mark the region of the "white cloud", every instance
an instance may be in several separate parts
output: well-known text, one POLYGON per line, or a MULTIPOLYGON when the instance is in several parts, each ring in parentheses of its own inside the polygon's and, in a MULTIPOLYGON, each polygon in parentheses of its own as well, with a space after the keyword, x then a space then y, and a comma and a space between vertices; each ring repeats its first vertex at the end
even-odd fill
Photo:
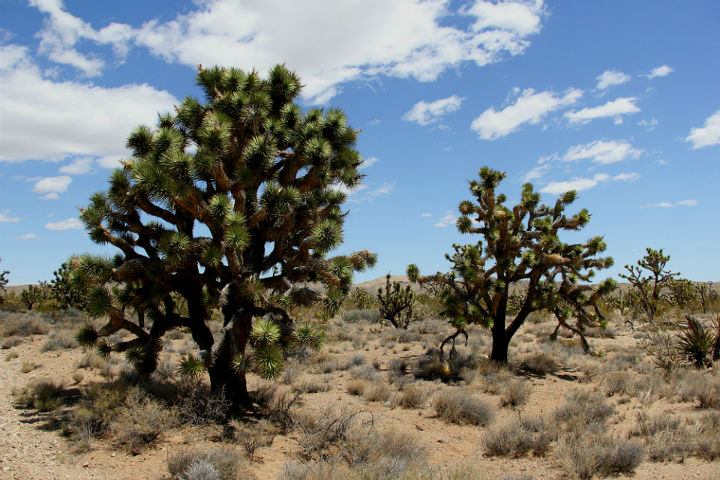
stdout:
POLYGON ((167 22, 151 20, 136 32, 135 42, 168 61, 194 66, 200 63, 238 66, 244 69, 256 67, 263 72, 279 60, 298 70, 306 85, 304 93, 311 102, 324 103, 337 94, 343 82, 382 75, 433 82, 442 72, 466 62, 473 62, 479 66, 502 60, 505 56, 522 54, 529 44, 527 37, 540 31, 544 8, 542 1, 518 1, 499 5, 478 0, 472 7, 454 11, 447 0, 361 0, 334 2, 319 0, 270 2, 259 0, 215 0, 197 2, 198 8, 167 22), (454 27, 446 19, 458 14, 469 17, 470 27, 454 27))
POLYGON ((40 53, 45 54, 51 61, 72 66, 80 70, 87 76, 96 76, 100 74, 105 64, 103 60, 94 56, 80 53, 74 47, 80 40, 90 40, 102 45, 111 45, 117 55, 124 57, 128 50, 130 41, 133 36, 133 29, 127 25, 112 23, 100 30, 93 29, 90 24, 64 10, 63 2, 59 0, 30 0, 30 5, 47 15, 43 30, 38 33, 40 40, 39 49, 40 53))
POLYGON ((698 203, 698 201, 694 199, 687 199, 689 200, 685 200, 677 202, 677 204, 682 206, 693 207, 697 205, 698 203))
POLYGON ((653 131, 656 127, 658 124, 658 120, 654 118, 653 118, 649 120, 650 121, 644 119, 638 122, 638 126, 640 126, 644 128, 648 131, 653 131))
POLYGON ((362 170, 366 169, 370 167, 379 161, 380 160, 376 157, 371 157, 367 158, 364 158, 362 164, 359 169, 362 170))
POLYGON ((0 47, 0 109, 3 113, 0 117, 0 161, 20 161, 32 159, 61 160, 69 156, 128 157, 125 147, 125 139, 132 129, 141 123, 152 124, 156 122, 158 112, 168 111, 177 100, 170 94, 144 84, 107 88, 76 82, 55 82, 44 77, 37 66, 30 63, 25 50, 13 45, 0 47))
POLYGON ((541 162, 541 164, 535 167, 526 173, 523 178, 523 181, 527 183, 541 178, 546 174, 549 169, 551 165, 550 163, 541 162))
POLYGON ((457 221, 458 217, 452 213, 449 209, 444 216, 439 219, 437 223, 434 224, 435 227, 443 228, 451 225, 455 225, 457 221))
POLYGON ((68 218, 68 219, 56 222, 50 222, 45 225, 45 228, 49 230, 60 231, 75 229, 82 229, 83 225, 81 221, 77 218, 68 218))
POLYGON ((659 203, 642 205, 640 208, 642 209, 651 208, 668 208, 672 207, 672 204, 668 202, 661 202, 659 203))
POLYGON ((647 76, 650 79, 657 77, 663 77, 673 72, 675 70, 674 69, 666 65, 662 65, 653 69, 647 76))
POLYGON ((636 113, 642 111, 635 104, 637 97, 622 97, 599 106, 565 113, 565 115, 571 123, 586 123, 596 118, 609 117, 617 117, 624 114, 636 113))
POLYGON ((615 181, 620 181, 631 182, 635 181, 640 178, 639 174, 635 172, 630 172, 628 173, 622 173, 614 176, 613 179, 615 181))
POLYGON ((519 126, 525 123, 537 124, 549 113, 563 107, 573 104, 581 97, 583 92, 577 89, 570 89, 563 94, 547 91, 537 93, 532 89, 525 89, 512 105, 505 107, 502 111, 497 111, 492 107, 486 110, 472 122, 471 128, 479 134, 482 139, 493 140, 503 137, 517 130, 519 126))
POLYGON ((645 151, 635 148, 628 142, 604 141, 598 140, 590 143, 578 145, 569 148, 561 160, 568 161, 575 161, 585 159, 591 159, 594 163, 607 164, 618 162, 628 159, 637 159, 645 151))
POLYGON ((597 77, 598 83, 596 87, 598 90, 602 90, 606 89, 611 86, 623 84, 629 82, 631 79, 631 77, 625 73, 611 70, 607 70, 597 77))
POLYGON ((419 123, 419 125, 428 125, 437 121, 443 116, 458 110, 461 106, 465 98, 454 95, 428 103, 421 101, 415 104, 412 109, 404 114, 403 120, 419 123))
POLYGON ((19 222, 23 219, 19 217, 13 217, 9 216, 10 209, 5 209, 4 211, 0 212, 0 223, 15 223, 19 222))
POLYGON ((602 182, 613 181, 621 181, 625 182, 637 180, 641 176, 634 172, 629 173, 623 173, 613 176, 603 173, 596 174, 591 178, 575 178, 571 181, 555 182, 551 182, 541 190, 542 193, 561 194, 571 190, 580 191, 592 188, 602 182))
POLYGON ((689 135, 686 137, 686 141, 693 143, 693 149, 697 149, 718 144, 720 143, 720 109, 708 118, 707 118, 703 127, 692 128, 689 135))
POLYGON ((55 194, 59 193, 63 193, 67 191, 68 187, 72 181, 71 177, 63 174, 62 176, 46 177, 37 180, 32 190, 37 193, 55 194))
POLYGON ((60 168, 59 171, 62 173, 72 174, 75 175, 86 174, 91 172, 94 161, 91 157, 78 157, 68 164, 60 168))
POLYGON ((330 186, 335 190, 339 191, 347 195, 347 201, 350 203, 362 203, 368 201, 372 201, 374 198, 392 193, 395 187, 395 182, 386 182, 372 190, 368 184, 359 184, 356 188, 351 189, 341 184, 337 184, 330 186))
POLYGON ((38 238, 38 235, 34 233, 26 233, 16 237, 16 239, 23 240, 28 240, 38 238))
POLYGON ((432 213, 421 213, 420 217, 431 217, 432 215, 432 213))
POLYGON ((41 200, 55 200, 59 199, 59 194, 54 192, 50 192, 38 198, 41 200))

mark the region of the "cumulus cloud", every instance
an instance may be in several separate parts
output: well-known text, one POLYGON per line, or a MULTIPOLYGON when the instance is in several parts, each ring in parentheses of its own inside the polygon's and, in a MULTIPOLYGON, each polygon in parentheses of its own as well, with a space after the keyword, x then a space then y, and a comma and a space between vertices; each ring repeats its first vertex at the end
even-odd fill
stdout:
POLYGON ((471 128, 478 133, 481 138, 487 140, 494 140, 506 136, 515 131, 524 123, 537 124, 549 113, 566 106, 574 104, 582 95, 583 91, 576 89, 570 89, 563 94, 558 94, 551 91, 545 91, 537 93, 532 89, 525 89, 515 101, 515 102, 501 110, 497 111, 492 107, 486 110, 472 122, 471 128))
POLYGON ((65 175, 61 176, 37 178, 32 190, 37 193, 41 193, 46 194, 40 198, 43 199, 55 199, 59 198, 59 193, 63 193, 67 191, 68 187, 72 181, 72 177, 65 175))
POLYGON ((635 105, 638 97, 622 97, 596 107, 591 107, 580 110, 564 113, 571 123, 586 123, 596 118, 609 117, 618 117, 625 114, 640 112, 640 108, 635 105))
POLYGON ((435 227, 442 228, 450 226, 456 224, 458 217, 449 210, 447 210, 445 215, 438 220, 434 225, 435 227))
POLYGON ((367 158, 364 158, 362 164, 359 169, 362 170, 366 169, 370 167, 379 161, 380 160, 376 157, 371 157, 367 158))
POLYGON ((720 143, 720 110, 707 118, 703 127, 692 128, 685 140, 693 144, 692 148, 697 149, 718 144, 720 143))
POLYGON ((695 207, 699 202, 695 199, 688 199, 686 200, 678 201, 674 203, 670 202, 662 202, 642 205, 640 208, 642 209, 651 208, 668 208, 681 206, 690 207, 695 207))
POLYGON ((3 210, 5 211, 0 212, 0 223, 16 223, 21 221, 22 219, 19 217, 14 217, 10 216, 10 210, 8 209, 3 210))
POLYGON ((599 173, 590 178, 575 178, 569 181, 555 182, 551 182, 542 189, 540 192, 554 194, 561 194, 571 190, 580 191, 589 189, 595 187, 600 183, 609 181, 624 182, 635 181, 641 176, 633 171, 629 173, 623 173, 613 176, 603 173, 599 173))
POLYGON ((589 159, 595 163, 604 164, 616 163, 628 159, 636 159, 640 157, 645 150, 634 148, 631 144, 626 142, 606 141, 597 140, 586 144, 571 146, 562 158, 565 161, 575 161, 585 159, 589 159))
POLYGON ((442 117, 450 113, 457 111, 461 106, 465 98, 452 95, 452 96, 431 102, 420 101, 414 105, 412 109, 404 114, 403 120, 414 122, 420 125, 428 125, 437 121, 442 117))
POLYGON ((64 166, 59 169, 60 172, 75 175, 86 174, 91 172, 94 162, 93 158, 89 157, 80 157, 75 159, 70 163, 64 166))
POLYGON ((609 88, 609 87, 626 83, 630 81, 631 77, 625 73, 612 70, 607 70, 597 77, 598 82, 596 88, 599 90, 603 90, 609 88))
POLYGON ((23 240, 28 240, 38 238, 38 235, 34 233, 26 233, 16 237, 16 239, 23 240))
POLYGON ((45 229, 56 231, 62 231, 74 229, 82 229, 83 225, 81 221, 77 218, 68 218, 68 219, 56 222, 50 222, 45 225, 45 229))
POLYGON ((157 112, 168 111, 178 100, 168 92, 158 90, 145 84, 106 88, 78 82, 58 82, 45 78, 38 67, 30 61, 25 48, 12 45, 0 46, 0 103, 0 144, 4 145, 0 153, 0 161, 19 161, 37 159, 59 161, 69 156, 118 157, 128 156, 125 146, 126 135, 140 123, 153 124, 157 121, 157 112), (39 141, 38 132, 42 132, 42 141, 39 141))
POLYGON ((675 70, 674 69, 666 65, 662 65, 653 69, 647 76, 650 79, 658 77, 663 77, 673 72, 675 70))
POLYGON ((92 55, 79 53, 74 47, 80 40, 90 40, 101 45, 111 45, 117 54, 122 57, 128 52, 129 43, 133 36, 133 29, 128 25, 112 23, 100 30, 93 29, 90 24, 64 10, 64 6, 62 0, 30 0, 30 4, 46 15, 44 28, 38 34, 40 40, 39 49, 40 53, 46 55, 51 61, 75 67, 90 77, 100 75, 105 63, 102 59, 92 55))
POLYGON ((657 119, 653 118, 649 119, 651 120, 646 120, 644 119, 638 122, 638 126, 640 126, 644 128, 648 131, 652 131, 657 127, 658 123, 659 123, 657 119))
POLYGON ((86 22, 65 11, 60 0, 33 0, 32 4, 47 16, 46 28, 41 32, 41 48, 54 61, 72 65, 89 75, 95 75, 104 66, 99 58, 80 54, 74 47, 81 40, 89 40, 101 45, 111 45, 119 56, 125 55, 131 45, 144 47, 167 61, 192 66, 202 63, 266 70, 276 61, 284 62, 297 70, 306 85, 304 94, 311 102, 324 103, 338 93, 341 83, 381 75, 432 82, 443 72, 468 61, 481 66, 523 53, 530 44, 528 37, 540 31, 546 12, 543 0, 516 0, 504 2, 475 1, 471 7, 452 8, 447 0, 348 0, 340 2, 283 0, 271 2, 260 0, 207 0, 194 3, 196 7, 168 21, 150 20, 137 29, 124 24, 112 23, 97 31, 86 22), (447 19, 460 16, 469 19, 454 25, 447 19))

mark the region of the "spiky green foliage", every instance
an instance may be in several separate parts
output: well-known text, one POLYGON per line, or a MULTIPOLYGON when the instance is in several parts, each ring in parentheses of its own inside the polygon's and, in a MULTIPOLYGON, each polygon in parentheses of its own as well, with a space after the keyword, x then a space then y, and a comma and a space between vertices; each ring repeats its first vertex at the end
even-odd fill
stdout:
MULTIPOLYGON (((336 109, 303 111, 293 102, 301 90, 300 78, 283 66, 276 66, 264 78, 257 73, 217 67, 198 70, 197 81, 206 96, 205 102, 188 97, 171 114, 161 115, 157 127, 140 126, 131 133, 126 143, 133 156, 111 175, 108 191, 93 195, 80 217, 96 243, 113 245, 121 252, 115 260, 83 256, 70 278, 88 287, 88 311, 109 320, 97 333, 101 339, 123 329, 136 337, 111 347, 113 351, 124 352, 132 348, 136 367, 145 374, 155 368, 165 332, 177 327, 189 328, 207 366, 214 391, 223 391, 234 404, 248 402, 243 368, 234 368, 233 360, 245 355, 257 319, 270 315, 279 328, 279 340, 270 343, 252 340, 263 354, 266 376, 274 376, 274 362, 293 341, 292 303, 320 301, 324 296, 304 286, 324 284, 326 291, 347 294, 353 273, 374 264, 375 255, 367 251, 331 258, 327 256, 343 239, 345 188, 356 187, 362 176, 358 170, 363 161, 355 148, 357 132, 350 127, 343 113, 336 109), (224 328, 217 339, 208 326, 212 309, 220 309, 224 328), (144 326, 145 315, 153 320, 151 329, 144 326)), ((329 303, 342 304, 328 292, 329 303)))
POLYGON ((94 326, 90 324, 85 325, 76 332, 75 338, 77 342, 80 346, 89 348, 94 347, 98 339, 98 333, 94 326))
POLYGON ((194 379, 198 377, 205 369, 205 365, 202 360, 191 354, 188 354, 182 358, 178 366, 178 371, 181 377, 188 379, 194 379))
POLYGON ((379 309, 382 317, 390 322, 396 328, 407 328, 411 320, 415 301, 415 294, 410 285, 403 288, 399 282, 393 282, 391 286, 391 274, 386 274, 386 286, 383 293, 383 287, 378 289, 377 297, 380 303, 379 309))
POLYGON ((8 276, 10 272, 6 270, 2 271, 0 271, 0 304, 4 303, 5 301, 5 297, 6 287, 9 281, 8 276))
POLYGON ((541 204, 541 197, 529 183, 523 186, 519 203, 511 207, 505 205, 507 197, 495 191, 506 174, 483 166, 479 172, 479 180, 470 181, 470 191, 475 200, 460 202, 457 226, 461 233, 480 236, 476 244, 453 245, 454 253, 445 256, 451 264, 450 272, 419 278, 420 282, 440 285, 445 314, 456 331, 443 344, 452 341, 471 324, 478 324, 492 329, 493 343, 490 359, 507 363, 509 342, 533 311, 544 309, 554 313, 558 321, 558 327, 566 327, 579 336, 586 350, 591 349, 583 334, 585 326, 596 324, 601 316, 596 307, 598 299, 614 289, 614 282, 608 279, 595 287, 589 283, 596 271, 612 266, 612 258, 597 256, 607 248, 602 237, 594 237, 583 243, 565 243, 560 238, 561 231, 578 231, 589 222, 590 214, 584 209, 572 215, 566 214, 566 209, 578 197, 574 190, 559 196, 554 205, 541 204), (510 286, 522 283, 522 290, 514 290, 523 297, 514 301, 515 305, 510 304, 510 286), (574 325, 569 322, 573 315, 576 319, 574 325), (511 308, 516 311, 509 317, 511 308))
POLYGON ((20 300, 26 306, 28 310, 31 310, 47 298, 49 288, 45 282, 40 282, 40 285, 30 285, 21 292, 20 300))
POLYGON ((73 282, 71 279, 73 272, 79 265, 79 259, 72 256, 69 260, 61 264, 60 268, 52 273, 54 278, 50 281, 50 293, 62 309, 66 309, 71 307, 81 309, 87 309, 89 298, 89 293, 85 284, 78 282, 73 282))
POLYGON ((716 334, 709 329, 705 328, 695 317, 688 315, 686 318, 686 323, 680 326, 678 348, 685 357, 692 362, 696 368, 703 368, 711 364, 710 358, 717 340, 716 334))
POLYGON ((645 256, 639 260, 636 265, 624 265, 628 273, 618 275, 622 278, 630 282, 638 308, 643 312, 649 322, 655 324, 656 317, 662 305, 661 291, 680 273, 673 273, 665 267, 670 259, 670 255, 663 255, 663 249, 657 250, 647 247, 645 256))

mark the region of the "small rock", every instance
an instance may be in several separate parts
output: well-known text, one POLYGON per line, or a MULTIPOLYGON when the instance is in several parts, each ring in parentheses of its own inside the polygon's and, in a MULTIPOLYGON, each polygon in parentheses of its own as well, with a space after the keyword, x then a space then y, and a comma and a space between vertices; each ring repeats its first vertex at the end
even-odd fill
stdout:
POLYGON ((89 468, 89 462, 88 464, 87 462, 83 464, 84 469, 85 468, 89 468))

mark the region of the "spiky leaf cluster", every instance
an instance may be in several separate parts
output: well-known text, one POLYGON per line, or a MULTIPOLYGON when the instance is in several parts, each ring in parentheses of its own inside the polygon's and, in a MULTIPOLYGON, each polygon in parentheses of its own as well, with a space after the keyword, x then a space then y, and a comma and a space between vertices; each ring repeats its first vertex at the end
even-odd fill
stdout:
POLYGON ((559 323, 582 335, 582 328, 597 318, 585 308, 595 305, 596 299, 614 289, 614 283, 608 280, 596 287, 589 284, 596 271, 612 266, 612 258, 597 256, 607 248, 602 237, 594 237, 583 243, 566 243, 559 237, 562 231, 578 231, 589 222, 590 215, 585 208, 574 214, 567 214, 567 207, 575 201, 577 194, 573 191, 560 195, 553 205, 541 204, 541 197, 529 183, 523 185, 519 202, 512 206, 506 204, 508 197, 495 191, 506 175, 502 172, 484 167, 479 170, 479 179, 470 181, 469 188, 474 199, 460 202, 457 226, 461 233, 480 236, 480 240, 473 244, 453 246, 454 252, 445 256, 451 265, 449 272, 420 278, 420 282, 443 285, 442 298, 445 309, 444 313, 458 331, 463 331, 468 324, 477 324, 502 330, 502 334, 496 336, 509 341, 531 312, 545 308, 557 316, 559 323), (522 299, 516 298, 512 306, 508 305, 511 284, 524 283, 522 299), (504 326, 511 307, 515 311, 509 325, 504 326), (577 317, 576 327, 566 323, 571 316, 577 317))

